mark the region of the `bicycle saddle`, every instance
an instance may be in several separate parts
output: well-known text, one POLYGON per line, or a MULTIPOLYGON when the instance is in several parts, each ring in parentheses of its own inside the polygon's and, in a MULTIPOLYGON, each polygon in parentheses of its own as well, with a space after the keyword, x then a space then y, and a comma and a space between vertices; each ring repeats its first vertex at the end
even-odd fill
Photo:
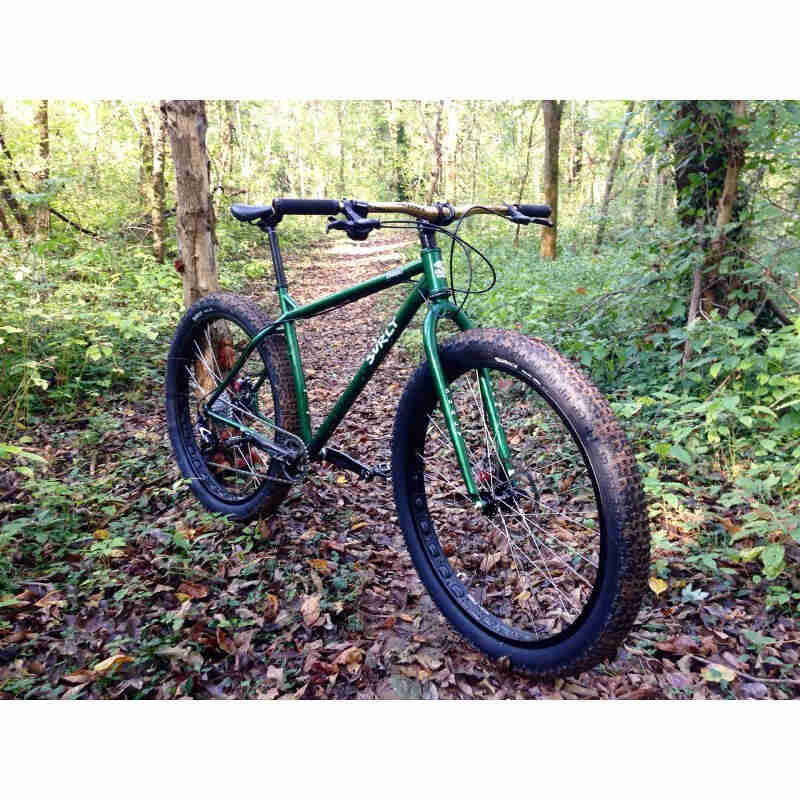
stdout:
POLYGON ((266 215, 274 213, 272 206, 252 206, 241 204, 235 204, 231 206, 231 213, 238 221, 249 222, 258 219, 266 215))

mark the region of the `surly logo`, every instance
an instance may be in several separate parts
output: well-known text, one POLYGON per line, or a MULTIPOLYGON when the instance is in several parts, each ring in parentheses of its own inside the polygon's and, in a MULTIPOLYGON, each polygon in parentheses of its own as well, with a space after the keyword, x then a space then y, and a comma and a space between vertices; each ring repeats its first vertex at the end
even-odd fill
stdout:
POLYGON ((396 319, 393 319, 388 325, 384 332, 376 342, 366 360, 371 365, 373 364, 376 357, 383 347, 387 344, 393 333, 397 330, 398 326, 396 319))

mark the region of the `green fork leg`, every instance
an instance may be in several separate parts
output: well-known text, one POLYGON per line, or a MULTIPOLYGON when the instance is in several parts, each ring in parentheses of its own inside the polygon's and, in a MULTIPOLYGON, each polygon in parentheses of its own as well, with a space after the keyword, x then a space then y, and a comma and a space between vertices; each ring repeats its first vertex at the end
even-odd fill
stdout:
MULTIPOLYGON (((453 319, 462 331, 471 329, 474 325, 464 313, 448 302, 438 302, 433 304, 426 316, 423 325, 423 340, 427 359, 447 428, 453 443, 457 459, 468 494, 479 507, 484 505, 477 488, 460 428, 457 416, 439 358, 436 332, 439 320, 444 316, 453 319)), ((491 379, 486 369, 480 369, 479 374, 479 383, 483 406, 497 444, 499 457, 508 476, 512 474, 510 463, 510 453, 494 399, 494 393, 491 379)))

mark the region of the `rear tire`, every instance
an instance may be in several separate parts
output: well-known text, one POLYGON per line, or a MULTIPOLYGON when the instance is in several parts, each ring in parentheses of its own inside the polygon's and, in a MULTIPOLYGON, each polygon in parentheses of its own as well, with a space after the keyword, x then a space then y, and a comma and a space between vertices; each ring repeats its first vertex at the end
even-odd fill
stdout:
POLYGON ((429 366, 424 362, 411 378, 400 403, 394 427, 392 468, 398 519, 419 576, 445 617, 461 634, 493 659, 507 658, 512 666, 546 678, 580 673, 615 654, 637 617, 649 570, 649 534, 639 471, 630 447, 606 400, 577 368, 541 341, 503 330, 477 329, 459 334, 440 346, 440 356, 476 481, 490 513, 477 510, 468 496, 440 410, 429 366), (487 369, 493 383, 496 402, 511 453, 512 478, 505 474, 482 404, 477 381, 478 369, 487 369))
MULTIPOLYGON (((244 522, 271 511, 284 499, 291 485, 285 478, 285 466, 243 440, 236 428, 203 418, 201 408, 204 400, 230 370, 247 343, 271 322, 258 306, 247 298, 227 293, 214 293, 203 298, 189 308, 178 325, 168 356, 166 382, 166 412, 169 434, 176 460, 183 476, 190 480, 193 492, 208 510, 244 522)), ((299 429, 296 394, 284 336, 272 335, 263 340, 242 367, 234 388, 226 389, 215 404, 217 413, 236 419, 277 444, 284 445, 295 440, 260 421, 251 411, 256 410, 282 429, 296 435, 299 429), (263 384, 255 391, 260 373, 267 374, 263 384)))

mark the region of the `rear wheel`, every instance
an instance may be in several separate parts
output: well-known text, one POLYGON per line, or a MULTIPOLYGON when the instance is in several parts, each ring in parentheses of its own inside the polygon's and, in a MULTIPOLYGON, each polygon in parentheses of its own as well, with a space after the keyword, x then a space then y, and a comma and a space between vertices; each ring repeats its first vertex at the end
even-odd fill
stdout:
MULTIPOLYGON (((179 324, 170 349, 167 371, 167 421, 174 454, 183 475, 191 480, 191 488, 207 509, 244 521, 271 510, 284 498, 295 476, 287 464, 273 457, 237 427, 219 422, 208 415, 204 408, 209 396, 229 372, 251 339, 270 322, 258 306, 244 297, 218 292, 204 297, 188 310, 179 324)), ((284 339, 278 335, 267 337, 251 354, 234 380, 219 397, 212 408, 214 412, 251 429, 260 437, 293 451, 299 451, 297 401, 284 339)))
POLYGON ((542 342, 506 331, 478 329, 458 335, 440 347, 440 356, 484 509, 476 509, 466 490, 438 403, 430 370, 424 363, 411 379, 399 406, 393 437, 393 476, 399 520, 416 568, 435 602, 458 631, 493 658, 507 657, 513 666, 544 676, 578 673, 615 654, 637 615, 648 572, 649 542, 640 478, 633 454, 605 399, 575 367, 542 342), (486 370, 493 385, 495 401, 511 454, 510 476, 506 471, 481 398, 478 371, 486 370))

